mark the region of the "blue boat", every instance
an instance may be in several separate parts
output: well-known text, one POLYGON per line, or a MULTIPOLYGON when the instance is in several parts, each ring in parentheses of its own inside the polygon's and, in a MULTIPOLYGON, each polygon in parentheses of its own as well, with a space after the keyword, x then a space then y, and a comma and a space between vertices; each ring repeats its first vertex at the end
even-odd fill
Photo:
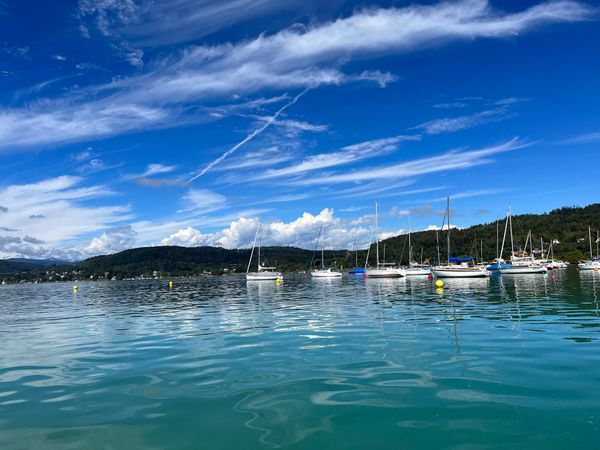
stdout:
POLYGON ((348 271, 348 274, 364 274, 364 268, 355 268, 355 269, 348 271))
POLYGON ((496 262, 492 264, 487 266, 486 269, 490 271, 496 271, 500 269, 504 269, 512 267, 510 266, 512 265, 508 263, 496 262))

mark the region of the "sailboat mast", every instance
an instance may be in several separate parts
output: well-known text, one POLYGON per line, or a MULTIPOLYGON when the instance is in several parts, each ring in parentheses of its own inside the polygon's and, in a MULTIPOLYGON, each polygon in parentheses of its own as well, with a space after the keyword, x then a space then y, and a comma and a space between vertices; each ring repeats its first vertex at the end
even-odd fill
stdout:
POLYGON ((512 218, 511 209, 509 206, 509 223, 510 227, 511 247, 511 258, 515 257, 514 256, 514 244, 513 235, 512 218))
POLYGON ((260 235, 260 230, 261 226, 259 223, 258 234, 258 251, 257 266, 257 270, 260 271, 260 267, 261 263, 260 264, 261 257, 260 259, 261 251, 260 253, 261 248, 260 235))
POLYGON ((483 252, 483 240, 481 240, 480 257, 481 261, 480 262, 484 263, 483 252))
POLYGON ((588 227, 589 237, 590 256, 590 260, 593 259, 592 245, 591 234, 591 227, 588 227))
POLYGON ((441 266, 440 246, 439 243, 439 232, 440 231, 436 230, 436 235, 437 253, 437 261, 436 261, 438 266, 441 266))
POLYGON ((411 236, 411 230, 410 213, 408 216, 408 236, 409 256, 409 266, 411 265, 412 259, 412 255, 411 236))
POLYGON ((510 208, 507 213, 504 232, 503 237, 502 244, 500 248, 499 256, 497 258, 497 263, 500 264, 500 260, 502 259, 502 255, 504 250, 506 235, 508 227, 509 220, 510 208))
POLYGON ((357 232, 355 229, 354 236, 354 241, 353 245, 355 253, 355 268, 358 268, 358 251, 356 246, 357 232))
POLYGON ((379 265, 379 241, 378 220, 378 204, 379 203, 375 202, 375 222, 376 242, 376 258, 377 268, 379 265))
POLYGON ((496 246, 496 259, 499 259, 499 222, 497 217, 496 224, 497 233, 496 246))
POLYGON ((448 265, 450 265, 450 204, 449 195, 447 198, 447 214, 448 222, 447 241, 447 245, 448 261, 448 265))
POLYGON ((600 230, 597 230, 596 248, 597 252, 596 253, 596 258, 598 258, 600 257, 599 252, 599 248, 600 234, 600 230))
POLYGON ((259 223, 252 246, 251 254, 249 260, 246 273, 250 273, 249 272, 251 265, 253 255, 257 240, 260 228, 260 223, 259 223))

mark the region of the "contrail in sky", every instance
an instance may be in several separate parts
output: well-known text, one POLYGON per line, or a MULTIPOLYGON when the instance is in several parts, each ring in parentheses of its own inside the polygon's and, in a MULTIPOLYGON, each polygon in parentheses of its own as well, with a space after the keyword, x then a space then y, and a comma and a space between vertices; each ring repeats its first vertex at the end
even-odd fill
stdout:
POLYGON ((216 159, 211 162, 203 169, 187 181, 186 185, 192 182, 205 174, 214 167, 245 144, 260 134, 277 120, 278 117, 289 107, 296 103, 302 96, 308 92, 311 88, 306 88, 289 102, 283 106, 260 127, 255 130, 216 159))

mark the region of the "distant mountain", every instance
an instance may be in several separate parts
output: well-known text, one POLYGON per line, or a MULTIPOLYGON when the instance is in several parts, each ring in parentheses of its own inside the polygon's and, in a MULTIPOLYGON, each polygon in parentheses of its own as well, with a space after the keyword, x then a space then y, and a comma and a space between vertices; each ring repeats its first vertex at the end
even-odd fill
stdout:
POLYGON ((67 265, 76 264, 73 262, 56 259, 40 259, 18 258, 8 258, 3 261, 19 263, 25 263, 37 265, 42 266, 67 265))
POLYGON ((8 258, 10 259, 0 260, 0 274, 35 273, 45 271, 49 268, 54 267, 67 267, 76 263, 74 263, 52 259, 40 259, 42 260, 23 258, 8 258))

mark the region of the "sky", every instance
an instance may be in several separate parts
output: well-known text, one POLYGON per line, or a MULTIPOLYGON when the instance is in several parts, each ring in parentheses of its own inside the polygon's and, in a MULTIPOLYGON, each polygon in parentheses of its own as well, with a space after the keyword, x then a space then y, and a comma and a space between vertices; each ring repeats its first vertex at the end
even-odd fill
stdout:
POLYGON ((451 224, 460 227, 496 221, 511 206, 514 214, 547 212, 557 207, 597 203, 598 164, 600 160, 600 5, 590 1, 553 1, 465 0, 449 2, 412 1, 220 0, 58 0, 53 2, 0 0, 0 257, 79 259, 149 245, 249 247, 260 220, 262 244, 313 248, 322 224, 325 248, 365 248, 372 236, 374 205, 378 202, 381 238, 414 230, 440 227, 447 195, 451 197, 451 224))

